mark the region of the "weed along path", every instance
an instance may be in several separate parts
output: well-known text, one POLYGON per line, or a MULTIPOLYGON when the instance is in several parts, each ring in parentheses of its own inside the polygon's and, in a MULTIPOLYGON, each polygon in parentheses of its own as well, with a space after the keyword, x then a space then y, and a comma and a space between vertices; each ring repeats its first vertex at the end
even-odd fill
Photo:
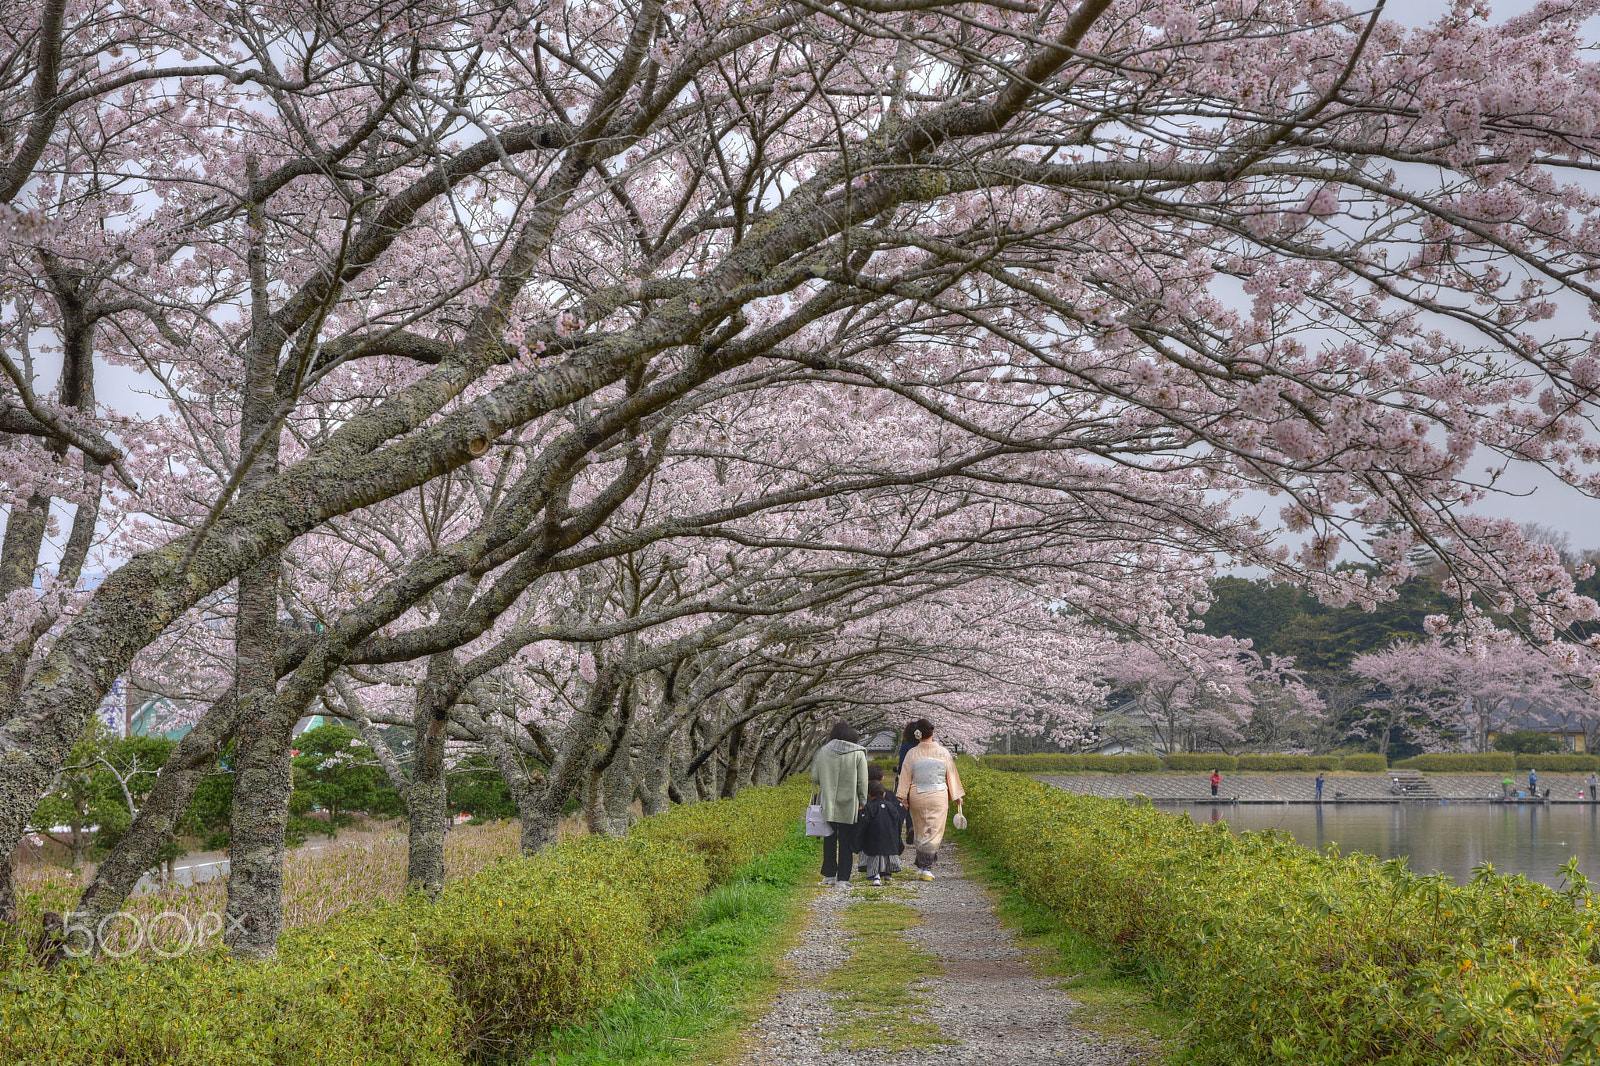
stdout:
POLYGON ((1099 1066, 1122 1066, 1149 1060, 1139 1049, 1074 1025, 1075 1004, 1053 979, 1032 974, 1022 951, 996 917, 992 900, 977 882, 965 876, 959 851, 947 841, 933 882, 902 880, 877 890, 858 876, 850 889, 822 888, 810 905, 807 923, 786 959, 790 972, 777 998, 750 1035, 740 1066, 859 1066, 864 1061, 891 1066, 1019 1066, 1043 1062, 1099 1066))

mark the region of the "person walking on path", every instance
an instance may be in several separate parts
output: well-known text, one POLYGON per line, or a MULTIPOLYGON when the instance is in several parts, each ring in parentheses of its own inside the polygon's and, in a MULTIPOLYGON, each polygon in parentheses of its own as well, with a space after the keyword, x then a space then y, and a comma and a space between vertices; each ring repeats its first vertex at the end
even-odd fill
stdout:
POLYGON ((897 779, 903 770, 905 759, 909 751, 916 747, 918 742, 914 735, 917 725, 917 721, 911 721, 905 726, 902 732, 902 742, 899 748, 896 766, 897 779))
POLYGON ((1325 780, 1323 772, 1319 772, 1315 779, 1315 798, 1317 802, 1321 802, 1323 796, 1325 780))
POLYGON ((868 770, 865 750, 859 742, 860 734, 843 721, 838 721, 830 731, 829 738, 813 759, 810 775, 826 820, 834 832, 823 838, 823 858, 821 871, 824 884, 849 885, 856 823, 868 791, 868 770))
POLYGON ((868 785, 868 801, 862 812, 858 828, 858 844, 865 859, 865 873, 871 877, 873 886, 881 885, 901 870, 899 855, 904 850, 903 836, 910 823, 910 815, 895 797, 887 794, 881 780, 873 780, 868 785))
POLYGON ((1219 770, 1213 769, 1210 776, 1210 787, 1212 796, 1217 797, 1219 793, 1219 789, 1221 781, 1221 776, 1219 770))
POLYGON ((927 719, 919 719, 913 725, 912 734, 917 743, 907 754, 897 784, 897 796, 909 809, 914 822, 917 853, 915 862, 920 880, 934 880, 932 870, 944 835, 950 804, 954 802, 959 814, 964 792, 953 758, 947 749, 933 739, 934 727, 927 719))

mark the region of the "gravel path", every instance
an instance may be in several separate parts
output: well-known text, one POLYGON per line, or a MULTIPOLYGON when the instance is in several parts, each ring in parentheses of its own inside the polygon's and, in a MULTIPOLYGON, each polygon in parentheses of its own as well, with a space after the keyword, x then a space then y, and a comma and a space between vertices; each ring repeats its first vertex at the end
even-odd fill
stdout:
POLYGON ((859 1066, 865 1060, 880 1066, 1015 1066, 1043 1062, 1091 1066, 1121 1066, 1141 1061, 1136 1050, 1075 1028, 1069 1020, 1075 1004, 1047 978, 1033 976, 1008 931, 1000 927, 988 895, 962 873, 957 848, 946 841, 933 882, 913 882, 892 898, 916 907, 924 921, 903 935, 940 960, 945 973, 923 983, 930 1000, 929 1015, 952 1045, 912 1050, 893 1055, 826 1049, 827 1030, 837 1019, 821 986, 824 976, 843 962, 847 935, 838 927, 840 913, 857 892, 824 887, 810 906, 810 916, 797 944, 785 957, 791 973, 782 992, 752 1033, 753 1050, 741 1060, 742 1066, 859 1066))

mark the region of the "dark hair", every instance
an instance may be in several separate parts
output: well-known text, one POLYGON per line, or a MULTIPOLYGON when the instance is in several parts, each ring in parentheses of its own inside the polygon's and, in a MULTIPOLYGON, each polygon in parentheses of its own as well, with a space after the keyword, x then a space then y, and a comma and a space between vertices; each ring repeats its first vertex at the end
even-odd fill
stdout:
POLYGON ((885 788, 880 780, 870 780, 868 786, 868 797, 875 798, 885 794, 885 788))
POLYGON ((884 776, 884 768, 878 765, 870 765, 868 769, 868 774, 869 782, 875 780, 881 780, 884 776))
POLYGON ((934 726, 926 718, 920 718, 911 724, 912 734, 912 739, 920 740, 927 740, 932 738, 934 734, 934 726))
POLYGON ((860 741, 860 734, 845 721, 841 720, 835 723, 829 734, 829 740, 842 740, 854 743, 860 741))
POLYGON ((906 724, 902 732, 902 741, 909 742, 915 739, 913 734, 917 727, 918 722, 914 720, 906 724))

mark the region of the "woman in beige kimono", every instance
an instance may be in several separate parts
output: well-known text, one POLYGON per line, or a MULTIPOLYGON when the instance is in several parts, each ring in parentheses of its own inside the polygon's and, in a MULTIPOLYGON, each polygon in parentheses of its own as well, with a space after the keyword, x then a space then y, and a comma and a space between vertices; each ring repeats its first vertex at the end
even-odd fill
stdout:
POLYGON ((919 719, 913 726, 912 737, 919 743, 906 754, 897 783, 896 794, 911 812, 915 831, 917 876, 922 880, 933 880, 932 867, 935 863, 952 801, 959 814, 964 792, 951 752, 933 739, 934 727, 925 719, 919 719))

